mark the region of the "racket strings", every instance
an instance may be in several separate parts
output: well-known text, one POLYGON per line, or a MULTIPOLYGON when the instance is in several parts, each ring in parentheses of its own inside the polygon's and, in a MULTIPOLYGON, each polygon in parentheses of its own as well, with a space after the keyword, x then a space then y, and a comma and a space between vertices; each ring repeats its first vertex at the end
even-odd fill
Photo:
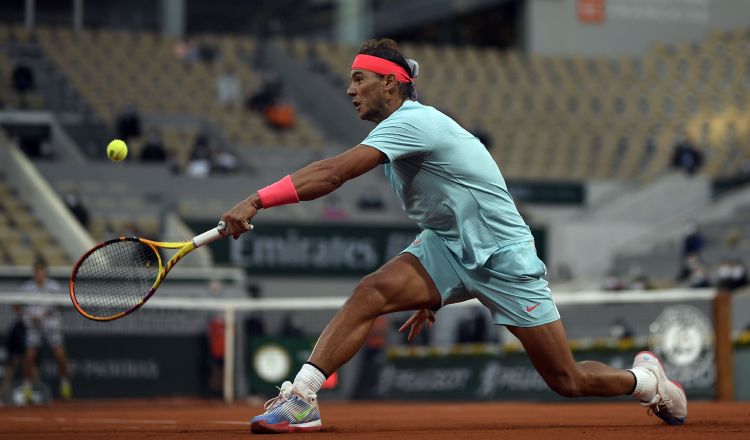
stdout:
POLYGON ((87 313, 96 317, 106 318, 129 311, 138 305, 149 293, 159 274, 159 260, 153 248, 136 240, 121 240, 106 244, 90 253, 79 265, 74 282, 74 295, 80 307, 87 313))

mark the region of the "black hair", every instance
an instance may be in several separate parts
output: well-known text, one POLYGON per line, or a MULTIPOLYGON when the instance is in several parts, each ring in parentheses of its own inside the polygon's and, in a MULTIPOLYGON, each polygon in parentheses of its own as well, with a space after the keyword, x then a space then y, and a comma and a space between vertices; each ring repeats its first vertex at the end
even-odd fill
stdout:
POLYGON ((44 269, 46 270, 48 266, 47 267, 47 262, 42 258, 38 255, 34 260, 32 266, 33 270, 44 269))
MULTIPOLYGON (((390 61, 405 69, 405 70, 413 79, 414 73, 405 56, 399 51, 397 43, 393 40, 388 38, 377 38, 366 41, 360 48, 358 54, 370 55, 390 61)), ((413 82, 407 83, 398 82, 398 88, 400 96, 405 99, 416 99, 416 94, 415 88, 413 82)))

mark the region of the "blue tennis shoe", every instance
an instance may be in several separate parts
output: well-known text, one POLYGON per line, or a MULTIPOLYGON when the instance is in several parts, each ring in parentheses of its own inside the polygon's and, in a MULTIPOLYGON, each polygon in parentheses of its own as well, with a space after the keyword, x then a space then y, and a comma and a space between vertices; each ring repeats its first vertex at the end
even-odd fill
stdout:
POLYGON ((304 396, 297 392, 291 382, 287 381, 281 385, 279 395, 265 403, 264 408, 266 412, 251 419, 251 433, 282 433, 318 431, 322 429, 322 424, 316 394, 310 392, 310 395, 304 396))

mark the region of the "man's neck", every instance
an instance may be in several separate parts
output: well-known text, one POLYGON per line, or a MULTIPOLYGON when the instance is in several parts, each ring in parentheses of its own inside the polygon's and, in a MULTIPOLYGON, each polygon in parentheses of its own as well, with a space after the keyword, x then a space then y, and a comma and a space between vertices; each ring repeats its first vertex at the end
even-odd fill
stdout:
POLYGON ((385 111, 380 119, 372 122, 378 124, 387 118, 401 107, 408 99, 397 98, 397 99, 387 101, 385 107, 385 111))

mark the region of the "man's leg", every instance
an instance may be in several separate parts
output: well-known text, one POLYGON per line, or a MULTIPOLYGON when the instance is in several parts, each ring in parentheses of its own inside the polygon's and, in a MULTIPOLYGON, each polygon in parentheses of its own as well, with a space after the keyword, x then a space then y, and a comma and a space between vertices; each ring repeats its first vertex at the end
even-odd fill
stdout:
POLYGON ((12 401, 10 394, 10 392, 16 372, 19 367, 23 368, 23 354, 16 353, 11 351, 9 354, 9 358, 5 365, 5 371, 1 387, 0 388, 0 403, 7 397, 10 404, 12 401))
POLYGON ((633 368, 629 370, 615 369, 599 362, 587 361, 576 363, 572 357, 561 321, 557 320, 551 323, 534 327, 524 327, 508 326, 509 330, 521 341, 533 364, 550 388, 559 394, 568 397, 596 396, 606 397, 630 394, 639 399, 642 405, 650 407, 653 413, 670 425, 681 425, 685 423, 687 415, 687 399, 683 389, 679 383, 669 380, 660 362, 652 352, 641 352, 636 355, 633 368))
POLYGON ((23 384, 23 389, 24 397, 28 403, 32 403, 33 391, 32 386, 36 381, 36 363, 38 350, 34 347, 27 347, 25 353, 23 371, 24 375, 23 384))
POLYGON ((322 425, 316 396, 327 375, 333 373, 351 358, 362 347, 375 319, 382 314, 405 310, 438 308, 441 303, 441 297, 434 283, 416 256, 403 252, 375 272, 363 278, 356 287, 352 295, 328 324, 318 340, 308 363, 304 364, 295 378, 294 383, 286 382, 281 386, 279 396, 267 403, 265 413, 251 419, 251 431, 257 433, 277 433, 321 430, 322 425))
POLYGON ((403 253, 360 281, 352 295, 329 323, 319 338, 309 360, 327 374, 331 374, 353 357, 362 346, 375 319, 380 315, 398 311, 422 309, 435 309, 441 305, 441 297, 432 280, 417 258, 409 253, 403 253))
POLYGON ((509 330, 521 341, 533 365, 551 389, 561 395, 567 397, 597 396, 606 397, 630 394, 635 390, 636 383, 634 374, 627 370, 616 369, 599 362, 589 361, 575 362, 569 347, 568 342, 561 319, 548 324, 532 327, 522 327, 508 326, 509 330))
POLYGON ((58 364, 60 383, 60 394, 63 399, 68 400, 72 398, 72 387, 69 380, 68 365, 66 354, 62 346, 54 346, 52 350, 58 364))
POLYGON ((63 348, 58 346, 59 347, 53 347, 52 350, 57 362, 59 371, 59 376, 64 379, 68 379, 68 364, 65 352, 63 348))

